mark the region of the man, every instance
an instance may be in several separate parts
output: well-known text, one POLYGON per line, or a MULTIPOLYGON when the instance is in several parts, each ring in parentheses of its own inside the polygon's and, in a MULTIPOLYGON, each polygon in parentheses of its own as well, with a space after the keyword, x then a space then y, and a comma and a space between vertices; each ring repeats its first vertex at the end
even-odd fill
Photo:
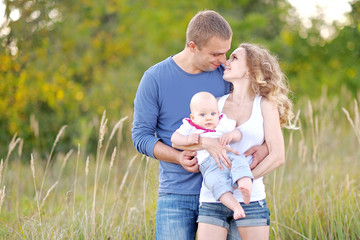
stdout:
MULTIPOLYGON (((198 213, 199 195, 202 181, 194 151, 179 151, 171 147, 171 135, 181 124, 181 120, 190 114, 189 104, 192 96, 197 92, 206 91, 217 97, 227 94, 230 89, 230 85, 222 79, 224 69, 222 65, 226 63, 226 54, 231 48, 232 30, 227 21, 219 14, 213 11, 203 11, 196 14, 189 23, 186 34, 186 45, 183 51, 149 68, 144 74, 138 88, 134 103, 134 114, 132 136, 135 148, 141 153, 160 160, 159 194, 156 217, 156 239, 195 239, 197 226, 196 222, 198 213)), ((229 169, 231 164, 226 154, 227 151, 237 152, 227 146, 221 146, 216 142, 209 140, 201 144, 216 160, 219 166, 221 160, 229 169)), ((253 154, 256 149, 248 153, 253 154)), ((265 155, 260 151, 258 155, 265 155)))

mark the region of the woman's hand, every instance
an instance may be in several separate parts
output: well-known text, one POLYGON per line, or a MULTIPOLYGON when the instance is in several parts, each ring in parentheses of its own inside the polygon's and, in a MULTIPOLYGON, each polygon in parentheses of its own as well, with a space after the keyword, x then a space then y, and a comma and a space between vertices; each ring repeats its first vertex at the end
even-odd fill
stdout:
POLYGON ((218 166, 223 171, 223 167, 220 161, 229 169, 231 169, 231 161, 228 156, 227 153, 229 151, 234 153, 238 155, 240 155, 241 154, 237 151, 227 146, 223 146, 219 144, 219 139, 215 138, 200 138, 200 143, 203 148, 208 151, 210 155, 214 158, 218 166))

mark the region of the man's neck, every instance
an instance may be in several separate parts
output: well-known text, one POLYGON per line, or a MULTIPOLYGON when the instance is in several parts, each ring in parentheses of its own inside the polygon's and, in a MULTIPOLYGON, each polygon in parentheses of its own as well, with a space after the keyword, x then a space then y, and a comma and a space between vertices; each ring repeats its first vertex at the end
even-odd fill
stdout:
POLYGON ((196 74, 202 72, 202 70, 198 69, 194 64, 192 60, 192 55, 189 50, 185 48, 185 49, 172 57, 172 58, 177 65, 184 71, 191 74, 196 74))

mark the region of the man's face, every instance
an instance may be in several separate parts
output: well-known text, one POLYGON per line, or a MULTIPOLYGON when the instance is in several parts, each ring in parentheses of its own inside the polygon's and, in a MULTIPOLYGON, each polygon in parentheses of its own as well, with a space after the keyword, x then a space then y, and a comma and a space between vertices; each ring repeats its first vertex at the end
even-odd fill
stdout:
POLYGON ((217 69, 221 64, 225 64, 226 60, 226 53, 230 50, 231 44, 231 39, 225 40, 220 39, 216 37, 212 37, 207 43, 207 44, 200 49, 196 46, 195 48, 194 57, 194 66, 196 66, 199 70, 204 71, 213 71, 217 69))

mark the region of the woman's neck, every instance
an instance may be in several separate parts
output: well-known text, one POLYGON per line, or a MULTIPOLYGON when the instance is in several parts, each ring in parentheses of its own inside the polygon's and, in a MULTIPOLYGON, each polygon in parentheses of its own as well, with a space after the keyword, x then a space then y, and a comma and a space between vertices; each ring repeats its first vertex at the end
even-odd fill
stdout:
POLYGON ((233 90, 230 95, 229 97, 232 102, 240 104, 241 103, 243 103, 252 102, 255 96, 255 95, 252 90, 248 81, 238 81, 237 84, 233 84, 233 90))

